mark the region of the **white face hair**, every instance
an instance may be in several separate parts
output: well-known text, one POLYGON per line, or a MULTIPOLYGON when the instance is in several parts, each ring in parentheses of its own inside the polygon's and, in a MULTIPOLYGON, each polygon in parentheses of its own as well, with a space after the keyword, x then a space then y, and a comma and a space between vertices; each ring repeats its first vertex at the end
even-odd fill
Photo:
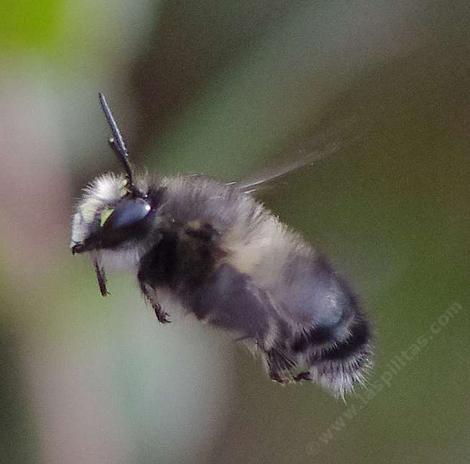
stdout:
POLYGON ((107 208, 113 208, 126 192, 125 186, 126 180, 122 174, 118 176, 112 173, 107 173, 97 178, 93 181, 85 188, 83 198, 79 203, 72 221, 72 234, 71 247, 78 243, 84 242, 90 234, 97 216, 107 208))
MULTIPOLYGON (((85 188, 84 195, 77 207, 72 220, 72 231, 71 248, 84 242, 96 232, 96 223, 100 222, 102 224, 128 192, 126 187, 127 181, 124 175, 117 175, 113 173, 107 173, 98 177, 85 188)), ((90 250, 90 255, 94 263, 104 270, 135 270, 139 261, 146 249, 144 242, 126 241, 112 249, 98 249, 90 250)), ((142 192, 146 192, 147 187, 142 177, 137 183, 142 192)))

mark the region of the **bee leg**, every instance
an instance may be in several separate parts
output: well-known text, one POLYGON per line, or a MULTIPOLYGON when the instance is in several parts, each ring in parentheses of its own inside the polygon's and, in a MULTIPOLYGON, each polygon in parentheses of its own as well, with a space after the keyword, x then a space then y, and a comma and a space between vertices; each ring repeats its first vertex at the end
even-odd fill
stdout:
POLYGON ((309 371, 304 371, 295 376, 294 379, 295 382, 308 381, 312 381, 312 377, 309 371))
POLYGON ((274 381, 281 384, 287 384, 289 381, 289 379, 281 374, 280 372, 275 372, 277 371, 270 370, 269 373, 269 377, 274 381))
POLYGON ((151 305, 155 312, 157 318, 160 323, 170 323, 169 315, 163 310, 161 306, 156 299, 156 291, 152 288, 150 291, 150 287, 145 282, 139 281, 141 290, 145 298, 151 305))
POLYGON ((104 270, 99 264, 97 260, 95 258, 94 263, 94 265, 100 292, 102 296, 106 296, 110 294, 107 289, 107 287, 106 282, 107 284, 106 276, 104 270))
POLYGON ((152 303, 152 306, 155 312, 157 318, 160 323, 170 323, 171 321, 168 314, 164 311, 159 303, 152 303))
POLYGON ((269 377, 274 381, 283 384, 289 383, 289 376, 284 374, 290 363, 288 361, 283 355, 275 350, 271 350, 265 353, 269 377))

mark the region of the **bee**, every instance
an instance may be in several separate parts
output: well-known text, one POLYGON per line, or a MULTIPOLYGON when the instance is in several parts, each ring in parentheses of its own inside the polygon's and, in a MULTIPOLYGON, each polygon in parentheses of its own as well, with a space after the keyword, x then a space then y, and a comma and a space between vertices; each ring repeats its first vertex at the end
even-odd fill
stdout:
POLYGON ((372 349, 370 325, 348 283, 335 272, 325 257, 306 242, 302 237, 281 222, 254 197, 253 190, 286 172, 277 173, 253 182, 226 184, 201 175, 177 175, 173 177, 162 177, 146 174, 136 175, 129 162, 127 148, 104 95, 99 93, 100 104, 112 132, 109 144, 125 170, 123 174, 107 173, 93 180, 85 190, 73 214, 71 248, 72 254, 89 253, 93 262, 101 294, 108 295, 105 271, 118 268, 134 271, 142 296, 152 307, 159 322, 165 324, 170 322, 169 314, 176 304, 202 321, 230 332, 260 353, 270 378, 279 383, 315 382, 340 396, 350 391, 356 383, 362 383, 366 372, 371 365, 372 349))

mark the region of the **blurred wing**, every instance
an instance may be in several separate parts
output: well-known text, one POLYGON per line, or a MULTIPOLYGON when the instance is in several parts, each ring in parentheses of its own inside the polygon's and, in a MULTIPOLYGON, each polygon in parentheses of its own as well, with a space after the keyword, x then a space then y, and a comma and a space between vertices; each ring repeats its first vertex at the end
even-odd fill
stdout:
MULTIPOLYGON (((241 181, 232 183, 245 193, 252 193, 266 187, 270 184, 284 177, 305 167, 313 165, 314 163, 337 153, 347 145, 351 144, 354 140, 359 138, 355 121, 349 120, 339 124, 334 128, 326 131, 322 134, 314 137, 312 141, 305 143, 297 150, 293 161, 288 162, 284 165, 264 170, 257 175, 241 181)), ((292 155, 288 155, 287 158, 292 158, 292 155)))
POLYGON ((251 193, 259 190, 265 187, 269 184, 278 180, 300 169, 313 164, 333 154, 338 151, 340 147, 340 143, 336 143, 322 150, 317 150, 310 152, 308 152, 304 149, 299 150, 299 159, 295 160, 290 163, 263 171, 254 177, 246 179, 236 183, 237 187, 246 193, 251 193))

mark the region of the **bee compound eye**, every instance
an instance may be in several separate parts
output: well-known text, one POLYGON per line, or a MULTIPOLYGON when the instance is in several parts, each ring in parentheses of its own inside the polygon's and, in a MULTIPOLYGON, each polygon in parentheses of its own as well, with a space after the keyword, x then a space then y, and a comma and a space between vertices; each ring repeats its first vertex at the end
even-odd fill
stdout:
POLYGON ((134 226, 147 217, 151 210, 151 207, 148 202, 141 198, 135 199, 124 199, 120 201, 111 213, 108 211, 103 212, 102 218, 105 219, 103 225, 103 232, 106 233, 134 226))

